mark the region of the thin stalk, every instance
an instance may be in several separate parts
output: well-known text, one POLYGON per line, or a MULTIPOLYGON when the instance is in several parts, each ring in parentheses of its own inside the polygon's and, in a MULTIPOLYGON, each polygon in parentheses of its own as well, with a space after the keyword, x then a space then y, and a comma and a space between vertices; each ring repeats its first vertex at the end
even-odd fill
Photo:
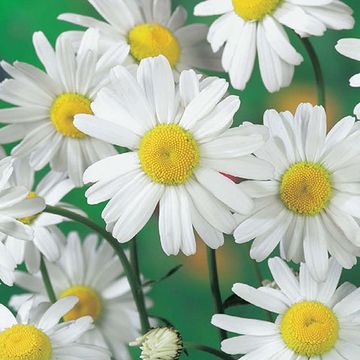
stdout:
MULTIPOLYGON (((224 314, 224 311, 219 282, 217 263, 216 256, 216 250, 208 248, 207 250, 209 277, 210 284, 216 313, 220 314, 224 314)), ((227 333, 225 330, 219 329, 219 333, 221 341, 227 338, 227 333)))
POLYGON ((137 240, 135 236, 130 242, 130 261, 134 271, 140 283, 140 269, 138 256, 137 245, 137 240))
POLYGON ((48 295, 49 300, 54 304, 57 300, 55 292, 51 282, 44 258, 41 254, 41 256, 40 269, 44 284, 46 291, 48 295))
POLYGON ((184 346, 186 349, 190 348, 194 349, 211 354, 221 359, 228 360, 233 360, 235 359, 231 356, 224 353, 219 350, 215 349, 205 345, 188 342, 186 342, 185 341, 184 346))
POLYGON ((150 328, 150 327, 141 285, 123 249, 115 238, 107 231, 89 219, 66 209, 50 206, 46 206, 45 212, 59 215, 78 222, 97 232, 101 236, 111 245, 118 257, 122 265, 130 286, 139 315, 143 334, 145 334, 150 328))
POLYGON ((319 59, 313 46, 308 38, 301 38, 301 40, 308 54, 312 64, 315 76, 316 83, 317 87, 318 99, 318 104, 323 106, 325 109, 326 105, 326 96, 325 83, 324 78, 319 59))
MULTIPOLYGON (((135 236, 130 242, 130 262, 138 282, 139 285, 140 283, 140 288, 139 292, 141 292, 141 298, 144 299, 145 297, 144 292, 144 288, 142 284, 142 281, 140 273, 140 267, 138 253, 137 239, 135 236)), ((149 314, 147 314, 147 319, 149 319, 149 314)), ((148 326, 150 329, 150 324, 148 326)))

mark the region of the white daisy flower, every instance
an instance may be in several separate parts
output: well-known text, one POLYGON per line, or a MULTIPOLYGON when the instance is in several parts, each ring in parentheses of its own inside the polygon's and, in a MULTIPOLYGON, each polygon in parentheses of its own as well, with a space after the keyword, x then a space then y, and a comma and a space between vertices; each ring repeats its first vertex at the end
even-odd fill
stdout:
POLYGON ((180 77, 179 92, 176 91, 173 73, 165 57, 143 59, 139 66, 136 80, 123 66, 113 69, 111 86, 104 88, 92 104, 94 115, 81 115, 76 117, 75 125, 83 132, 108 142, 129 148, 130 152, 101 160, 87 169, 84 175, 84 183, 95 183, 86 193, 89 204, 110 200, 102 214, 107 224, 107 228, 121 242, 127 242, 140 231, 152 215, 158 203, 160 203, 159 228, 162 246, 166 254, 177 254, 181 249, 185 255, 195 254, 196 248, 193 226, 209 247, 216 248, 223 244, 223 233, 232 233, 235 223, 231 210, 246 214, 253 208, 253 201, 230 180, 218 172, 220 171, 247 178, 266 179, 271 177, 273 169, 267 162, 255 159, 250 154, 263 145, 267 134, 265 127, 250 124, 229 130, 240 102, 237 96, 229 96, 223 99, 228 87, 225 79, 209 78, 201 85, 195 71, 183 71, 180 77))
MULTIPOLYGON (((167 58, 176 74, 184 70, 195 68, 222 71, 220 57, 214 54, 206 40, 208 28, 205 24, 197 24, 185 25, 187 17, 187 12, 182 6, 178 6, 172 14, 171 9, 171 0, 89 0, 90 3, 106 21, 100 21, 93 18, 76 14, 62 14, 58 18, 85 27, 93 27, 100 31, 102 44, 104 49, 122 42, 128 43, 130 50, 128 61, 132 63, 138 63, 144 58, 162 55, 167 58)), ((70 32, 75 42, 82 32, 70 32)))
POLYGON ((269 181, 245 181, 238 186, 255 200, 255 209, 249 217, 243 218, 234 233, 236 242, 243 243, 254 239, 250 254, 252 258, 261 261, 268 257, 280 242, 281 257, 298 262, 305 260, 310 270, 317 279, 324 279, 328 270, 328 251, 344 268, 350 268, 355 264, 360 245, 359 226, 355 219, 359 217, 359 191, 360 179, 358 175, 360 150, 358 144, 360 140, 360 132, 355 130, 354 117, 347 117, 338 122, 327 135, 326 130, 326 114, 322 107, 314 107, 309 104, 300 104, 294 116, 288 112, 278 114, 275 110, 268 110, 264 116, 264 124, 270 129, 270 138, 267 144, 255 153, 258 158, 269 161, 275 168, 275 176, 269 181))
POLYGON ((43 200, 39 198, 32 198, 28 197, 28 192, 25 187, 17 186, 9 186, 8 182, 13 172, 13 165, 14 159, 9 157, 0 160, 0 280, 9 286, 13 286, 14 276, 14 270, 16 267, 16 262, 2 241, 9 236, 28 241, 32 240, 34 236, 34 230, 29 226, 20 220, 34 216, 45 209, 45 204, 43 200))
POLYGON ((11 152, 16 157, 30 156, 30 164, 37 171, 50 162, 52 169, 59 172, 68 172, 70 177, 76 186, 82 186, 82 176, 85 169, 91 164, 103 158, 116 153, 115 149, 110 145, 87 136, 73 126, 73 116, 79 113, 92 113, 90 104, 98 91, 107 81, 109 71, 114 65, 122 64, 128 54, 129 49, 127 45, 120 45, 109 48, 105 54, 100 56, 98 50, 99 41, 98 31, 89 29, 84 35, 81 41, 80 47, 76 52, 67 36, 60 36, 57 41, 55 52, 42 32, 35 33, 33 37, 34 46, 38 57, 46 69, 46 73, 28 64, 16 62, 12 66, 2 61, 2 66, 13 79, 4 80, 0 86, 0 99, 15 105, 16 107, 0 110, 0 121, 9 125, 0 129, 0 143, 7 143, 22 140, 11 152))
MULTIPOLYGON (((55 226, 65 220, 60 216, 42 212, 37 214, 19 219, 23 223, 28 225, 34 230, 34 238, 30 241, 23 241, 23 239, 12 236, 8 236, 3 238, 4 243, 9 252, 15 260, 17 264, 21 264, 25 260, 27 270, 33 273, 39 271, 40 265, 40 254, 44 255, 46 259, 52 262, 57 260, 60 255, 60 243, 64 241, 62 232, 55 226)), ((51 171, 40 181, 38 185, 34 188, 34 170, 29 166, 28 158, 16 159, 14 163, 14 172, 8 182, 13 186, 22 186, 28 191, 27 198, 40 198, 48 205, 54 206, 58 205, 67 208, 72 206, 60 202, 62 198, 75 188, 73 182, 63 173, 51 171)))
MULTIPOLYGON (((341 54, 345 56, 355 60, 360 61, 360 39, 355 39, 351 38, 347 39, 340 39, 336 46, 336 50, 341 54)), ((355 75, 350 78, 350 86, 355 87, 360 87, 360 73, 355 75)), ((355 107, 354 112, 355 116, 356 115, 359 120, 360 118, 360 103, 355 107)))
POLYGON ((304 60, 291 44, 283 26, 286 26, 296 31, 302 37, 313 35, 320 36, 328 29, 351 29, 354 25, 351 8, 339 0, 207 0, 199 3, 195 8, 195 15, 203 16, 216 15, 222 15, 209 29, 208 39, 215 53, 225 44, 222 60, 223 69, 229 73, 232 85, 236 88, 243 90, 251 77, 257 52, 259 61, 260 71, 264 84, 268 91, 273 92, 290 85, 294 72, 294 67, 304 60))
MULTIPOLYGON (((75 231, 68 235, 66 244, 62 249, 60 259, 55 263, 46 263, 54 290, 58 298, 69 296, 75 296, 79 298, 79 303, 68 313, 64 317, 65 321, 76 320, 84 316, 91 316, 94 321, 95 328, 80 339, 83 343, 99 345, 110 349, 116 360, 124 360, 131 359, 127 349, 127 344, 132 340, 140 335, 140 323, 136 307, 132 297, 130 287, 120 263, 113 250, 107 242, 103 240, 98 246, 98 239, 96 235, 90 235, 85 238, 83 244, 75 231)), ((28 298, 34 296, 37 301, 48 301, 41 274, 31 275, 24 272, 16 272, 16 284, 32 293, 12 297, 9 304, 17 310, 28 298)))
POLYGON ((325 282, 318 282, 314 280, 305 264, 301 264, 299 279, 297 279, 285 263, 278 258, 269 259, 269 266, 275 281, 279 285, 280 290, 263 287, 255 289, 245 284, 235 284, 232 291, 243 299, 261 308, 279 315, 274 323, 266 321, 242 318, 226 315, 215 315, 211 321, 216 327, 242 335, 222 341, 222 350, 229 354, 246 354, 243 358, 247 360, 318 360, 353 360, 358 358, 360 351, 358 336, 360 329, 360 322, 356 313, 360 311, 360 289, 356 289, 353 285, 346 283, 337 288, 341 273, 341 268, 335 260, 331 260, 328 274, 325 282))
POLYGON ((183 342, 180 333, 176 329, 168 327, 162 328, 156 328, 151 330, 145 335, 140 337, 135 341, 130 343, 130 346, 135 346, 140 347, 141 351, 140 358, 144 360, 178 360, 183 350, 183 342))
POLYGON ((106 349, 92 345, 86 345, 79 343, 79 338, 92 328, 92 321, 91 317, 83 317, 75 321, 68 321, 58 324, 62 317, 71 310, 78 301, 77 297, 68 297, 62 299, 51 305, 48 303, 35 304, 31 301, 26 302, 19 310, 16 318, 6 307, 0 304, 0 359, 5 360, 98 360, 110 360, 110 355, 106 349))

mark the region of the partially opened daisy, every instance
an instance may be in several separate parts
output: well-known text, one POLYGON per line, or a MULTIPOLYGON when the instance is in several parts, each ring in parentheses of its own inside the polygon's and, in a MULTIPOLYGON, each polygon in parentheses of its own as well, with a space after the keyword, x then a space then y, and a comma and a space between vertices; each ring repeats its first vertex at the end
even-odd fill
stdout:
POLYGON ((78 50, 74 49, 70 40, 65 36, 61 36, 57 39, 55 52, 42 32, 35 33, 33 37, 34 47, 39 58, 45 67, 46 73, 28 64, 16 62, 12 65, 2 62, 2 66, 13 79, 4 80, 0 86, 0 99, 17 106, 0 110, 0 121, 10 125, 3 127, 0 131, 0 143, 9 143, 14 141, 23 140, 12 151, 13 155, 19 157, 29 156, 31 166, 38 170, 49 163, 54 171, 67 172, 76 186, 82 186, 82 176, 85 169, 91 164, 102 158, 116 153, 115 149, 110 145, 87 136, 73 126, 74 115, 81 113, 92 113, 90 105, 99 89, 106 83, 109 70, 114 66, 122 63, 127 56, 129 49, 127 45, 121 44, 109 48, 107 52, 100 56, 98 51, 99 39, 98 32, 90 29, 83 36, 78 50))
MULTIPOLYGON (((351 38, 347 39, 340 39, 336 46, 336 50, 341 54, 345 56, 355 60, 360 61, 360 39, 355 39, 351 38)), ((350 86, 355 87, 360 87, 360 73, 355 75, 350 78, 350 86)), ((359 120, 360 118, 360 103, 355 107, 354 112, 355 116, 356 115, 359 120)))
POLYGON ((111 85, 103 89, 92 104, 93 115, 78 115, 74 124, 83 132, 110 143, 130 148, 130 152, 101 160, 85 171, 84 178, 85 183, 95 183, 86 193, 89 204, 110 200, 102 213, 108 228, 120 242, 127 242, 143 228, 159 203, 160 207, 159 227, 162 246, 166 254, 176 254, 181 250, 188 255, 195 253, 196 247, 193 226, 209 247, 216 248, 223 244, 223 233, 231 233, 236 225, 231 210, 247 215, 252 209, 254 202, 229 179, 219 173, 219 171, 247 178, 268 179, 274 169, 264 161, 253 158, 250 154, 263 145, 267 135, 266 127, 249 124, 229 130, 240 102, 236 96, 224 97, 229 86, 224 79, 210 78, 201 83, 194 71, 183 71, 180 77, 179 93, 176 89, 173 74, 165 56, 143 60, 139 66, 136 79, 123 67, 113 68, 111 85), (251 167, 247 166, 251 159, 251 167))
MULTIPOLYGON (((167 58, 176 74, 183 70, 195 68, 221 71, 221 64, 220 57, 212 53, 211 49, 206 40, 208 28, 205 24, 197 24, 185 25, 188 12, 180 5, 171 13, 171 0, 142 0, 138 1, 130 0, 88 0, 91 4, 106 21, 102 21, 89 17, 76 14, 61 14, 59 19, 86 27, 92 27, 100 30, 102 47, 106 49, 122 42, 128 43, 130 47, 130 53, 128 59, 129 63, 138 63, 144 58, 162 55, 167 58)), ((71 32, 70 34, 75 42, 82 32, 71 32)))
POLYGON ((360 309, 360 290, 348 283, 344 284, 337 288, 341 272, 341 266, 332 258, 325 282, 318 282, 312 277, 306 264, 301 264, 299 278, 295 277, 291 270, 280 258, 269 259, 269 266, 273 276, 280 289, 279 290, 263 287, 256 289, 244 284, 235 284, 232 291, 246 301, 270 312, 279 314, 275 323, 259 320, 242 318, 226 315, 215 315, 211 321, 215 326, 241 335, 222 342, 222 351, 231 354, 246 354, 243 358, 247 360, 318 360, 354 360, 358 358, 360 351, 358 336, 360 329, 360 322, 357 314, 360 309))
MULTIPOLYGON (((89 235, 82 241, 77 233, 73 232, 68 235, 66 245, 62 247, 60 259, 54 263, 46 263, 55 293, 59 299, 68 296, 75 296, 79 298, 78 304, 64 316, 65 321, 76 320, 84 316, 91 316, 94 321, 94 329, 88 332, 79 340, 84 343, 100 345, 109 349, 116 360, 126 360, 130 358, 127 348, 129 342, 140 335, 140 325, 139 318, 129 285, 118 259, 115 255, 113 250, 107 242, 103 241, 98 245, 97 235, 89 235)), ((35 301, 48 301, 46 290, 40 273, 33 275, 22 272, 16 272, 16 284, 31 293, 12 297, 9 304, 16 309, 34 295, 35 301)))
POLYGON ((9 180, 13 172, 13 165, 14 159, 7 157, 0 161, 0 280, 10 286, 14 283, 14 270, 16 267, 16 261, 2 242, 9 236, 24 240, 31 241, 34 236, 34 232, 32 228, 21 220, 33 216, 44 210, 45 204, 43 200, 39 198, 32 198, 28 196, 28 192, 25 187, 9 185, 9 180))
POLYGON ((195 15, 205 16, 214 15, 223 15, 210 26, 208 38, 214 52, 219 51, 225 43, 222 59, 222 64, 225 71, 229 73, 232 85, 236 88, 243 90, 251 76, 255 62, 256 52, 258 55, 260 70, 264 84, 268 91, 273 92, 277 91, 281 88, 290 85, 293 77, 294 67, 304 60, 291 44, 283 26, 286 26, 294 30, 301 36, 321 36, 328 29, 351 29, 354 25, 354 20, 352 16, 352 11, 344 2, 336 0, 206 0, 199 3, 195 8, 195 15))
MULTIPOLYGON (((28 271, 33 272, 39 271, 40 263, 40 254, 42 254, 50 261, 54 261, 58 259, 60 255, 60 245, 63 241, 63 235, 56 225, 64 221, 61 216, 40 212, 36 214, 18 219, 23 223, 31 227, 34 232, 34 237, 32 241, 23 241, 23 239, 12 236, 8 236, 3 239, 5 245, 17 264, 21 264, 25 260, 28 271)), ((27 157, 23 159, 16 159, 14 163, 14 171, 8 182, 14 186, 23 186, 28 192, 27 197, 33 199, 42 199, 48 205, 56 206, 60 204, 63 208, 71 205, 60 203, 61 199, 71 191, 74 187, 73 182, 63 173, 51 171, 46 175, 43 178, 35 188, 34 185, 34 171, 29 165, 27 157)))
POLYGON ((31 300, 25 303, 19 310, 16 319, 7 307, 0 304, 0 356, 1 360, 103 360, 110 360, 110 355, 106 349, 93 345, 86 345, 79 342, 79 338, 92 328, 92 321, 91 317, 83 317, 75 321, 67 321, 60 323, 61 318, 73 308, 78 301, 77 297, 68 297, 60 300, 54 304, 44 303, 36 304, 31 300))
POLYGON ((238 186, 255 200, 255 208, 251 215, 242 219, 234 234, 237 243, 243 243, 254 239, 250 253, 252 258, 261 261, 268 257, 280 242, 281 257, 297 262, 304 261, 317 279, 324 279, 328 270, 328 251, 344 268, 351 268, 356 262, 360 244, 359 226, 355 219, 359 217, 359 194, 360 178, 358 174, 360 150, 360 132, 355 130, 354 117, 347 117, 339 121, 327 135, 326 126, 326 115, 323 107, 314 107, 309 104, 300 104, 294 117, 290 112, 278 113, 274 110, 267 111, 264 116, 264 124, 269 128, 270 138, 267 144, 255 153, 258 158, 269 161, 275 168, 275 175, 271 181, 245 181, 238 186))

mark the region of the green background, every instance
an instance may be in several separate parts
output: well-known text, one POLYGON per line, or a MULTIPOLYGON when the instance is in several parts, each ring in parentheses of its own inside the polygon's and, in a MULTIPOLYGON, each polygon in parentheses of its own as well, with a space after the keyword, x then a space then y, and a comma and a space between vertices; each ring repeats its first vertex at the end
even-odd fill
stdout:
MULTIPOLYGON (((214 310, 208 283, 205 247, 199 241, 197 255, 187 258, 183 256, 167 257, 161 250, 157 227, 157 220, 155 215, 139 235, 139 251, 142 271, 147 279, 158 279, 177 264, 184 264, 183 268, 171 278, 157 285, 150 293, 155 305, 151 310, 152 314, 165 317, 180 330, 185 340, 207 344, 215 347, 219 347, 217 331, 209 323, 214 310)), ((40 30, 45 32, 52 43, 62 31, 73 29, 77 27, 55 20, 59 14, 65 12, 75 12, 97 16, 86 0, 0 0, 0 57, 9 62, 19 60, 40 65, 34 53, 31 40, 33 32, 40 30)), ((244 121, 261 122, 263 112, 268 108, 274 108, 280 111, 289 110, 293 111, 298 103, 307 101, 316 103, 313 73, 310 63, 301 43, 296 36, 290 34, 294 46, 304 55, 305 61, 301 66, 297 67, 294 81, 290 87, 275 94, 268 94, 263 86, 257 67, 246 90, 242 92, 231 91, 241 97, 242 105, 235 119, 237 124, 244 121)), ((350 76, 360 71, 359 63, 343 57, 336 52, 334 47, 338 39, 351 36, 360 38, 360 24, 356 24, 354 30, 338 32, 328 31, 324 37, 312 39, 323 66, 327 86, 328 116, 330 125, 345 116, 352 114, 353 107, 360 100, 358 90, 349 87, 348 80, 350 76)), ((218 253, 221 283, 224 298, 230 295, 232 284, 238 282, 257 284, 253 263, 248 256, 248 245, 236 245, 231 237, 228 237, 225 244, 218 253)), ((87 206, 82 190, 76 190, 67 196, 66 200, 86 210, 90 217, 101 224, 100 214, 102 206, 87 206)), ((232 309, 229 313, 265 318, 263 313, 250 306, 244 306, 239 309, 232 309)), ((0 301, 6 305, 10 295, 21 290, 0 285, 0 301)), ((348 280, 359 286, 360 282, 358 268, 344 272, 343 279, 348 280)), ((195 3, 200 1, 189 0, 173 1, 174 7, 180 4, 185 6, 191 15, 195 3)), ((346 3, 353 7, 356 19, 360 19, 360 4, 358 0, 347 0, 346 3)), ((67 223, 61 227, 66 232, 75 229, 84 234, 88 231, 81 226, 67 223)), ((200 360, 214 358, 206 354, 190 351, 190 358, 200 360)), ((196 18, 190 15, 188 22, 211 22, 212 18, 196 18)), ((269 276, 266 264, 260 265, 264 278, 269 276)), ((0 72, 0 78, 5 75, 0 72)))

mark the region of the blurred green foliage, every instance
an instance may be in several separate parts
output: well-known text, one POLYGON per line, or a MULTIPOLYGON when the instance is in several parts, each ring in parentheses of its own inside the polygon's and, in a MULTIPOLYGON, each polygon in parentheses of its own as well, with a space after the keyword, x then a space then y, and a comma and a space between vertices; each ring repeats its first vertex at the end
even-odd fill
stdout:
MULTIPOLYGON (((184 264, 183 268, 171 278, 158 285, 149 293, 155 302, 150 314, 159 315, 168 319, 182 332, 184 340, 207 344, 215 347, 219 347, 217 330, 210 325, 213 308, 207 277, 206 252, 200 241, 197 255, 189 258, 183 256, 167 257, 161 250, 157 227, 156 214, 139 235, 139 251, 142 271, 147 279, 158 279, 177 264, 184 264)), ((77 28, 57 20, 59 14, 65 12, 74 12, 98 16, 86 0, 0 0, 0 57, 9 62, 19 60, 40 66, 34 52, 31 40, 34 31, 44 31, 52 43, 62 31, 77 28)), ((241 97, 242 105, 235 119, 236 124, 246 121, 261 122, 263 112, 268 108, 274 108, 278 110, 294 110, 299 102, 316 102, 313 73, 310 62, 299 39, 295 35, 290 34, 293 44, 304 56, 305 62, 297 68, 293 85, 275 94, 268 94, 263 86, 257 67, 246 90, 242 92, 230 91, 241 97)), ((334 49, 337 40, 344 37, 360 37, 360 24, 356 24, 354 30, 338 32, 328 31, 324 37, 311 39, 319 55, 323 68, 327 86, 329 123, 333 124, 342 117, 352 114, 353 106, 360 101, 358 89, 349 88, 348 81, 349 77, 360 70, 360 64, 341 56, 334 49)), ((248 245, 236 245, 231 237, 228 237, 225 246, 218 252, 221 283, 224 299, 230 295, 232 284, 236 282, 244 282, 257 285, 253 262, 248 257, 248 245)), ((84 209, 95 221, 102 223, 100 216, 102 206, 87 206, 84 196, 84 190, 76 190, 67 196, 66 200, 84 209)), ((187 8, 190 16, 188 22, 202 22, 210 24, 213 18, 195 18, 192 14, 192 9, 199 0, 173 0, 174 7, 181 4, 187 8)), ((254 317, 264 317, 263 313, 250 306, 244 306, 237 309, 232 309, 231 313, 254 317)), ((6 304, 10 295, 21 290, 0 285, 0 301, 6 304)), ((343 278, 359 286, 360 282, 358 268, 344 272, 343 278)), ((79 225, 67 223, 61 228, 66 232, 74 229, 85 235, 88 230, 79 225)), ((356 0, 344 0, 355 10, 355 19, 360 20, 360 2, 356 0)), ((191 351, 190 358, 200 360, 209 359, 213 356, 191 351)), ((264 277, 269 276, 266 263, 262 263, 261 268, 264 277)), ((7 106, 0 103, 0 107, 7 106)))

